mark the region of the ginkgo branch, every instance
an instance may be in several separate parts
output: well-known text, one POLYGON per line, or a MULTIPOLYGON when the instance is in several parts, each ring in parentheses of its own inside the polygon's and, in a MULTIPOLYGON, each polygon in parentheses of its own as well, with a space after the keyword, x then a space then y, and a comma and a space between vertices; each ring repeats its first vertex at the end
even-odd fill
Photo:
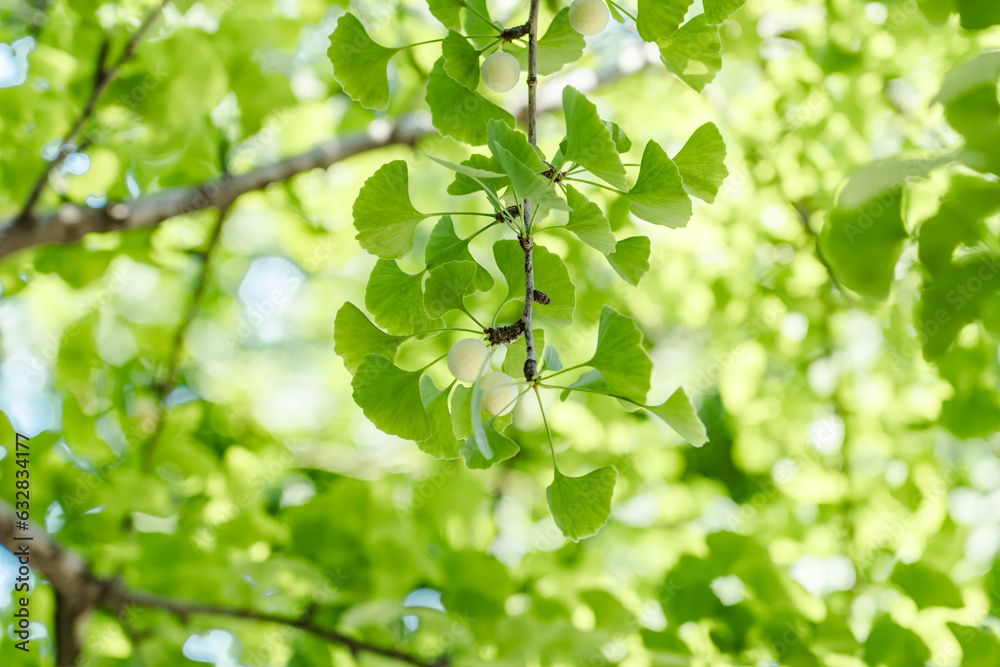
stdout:
POLYGON ((133 607, 155 608, 170 613, 183 620, 193 615, 221 616, 281 625, 294 628, 347 648, 354 654, 368 653, 417 667, 446 667, 450 661, 446 655, 429 660, 394 648, 368 643, 316 624, 309 613, 297 617, 261 612, 251 609, 221 606, 189 601, 182 601, 131 590, 123 585, 120 580, 98 577, 83 560, 34 524, 29 523, 28 532, 17 528, 18 519, 10 505, 0 501, 0 544, 16 555, 21 545, 30 544, 30 566, 47 579, 54 590, 57 603, 55 635, 58 667, 71 667, 77 664, 82 652, 85 621, 94 610, 102 609, 121 618, 133 607), (30 542, 16 539, 26 535, 31 537, 30 542))
POLYGON ((154 397, 156 401, 156 415, 152 433, 145 443, 143 454, 143 468, 148 471, 152 468, 157 444, 162 436, 166 415, 165 399, 176 384, 178 367, 184 348, 186 335, 200 308, 202 299, 208 286, 212 261, 220 241, 222 231, 231 206, 227 205, 219 209, 216 221, 210 233, 206 247, 202 254, 202 263, 186 314, 176 332, 171 345, 166 370, 163 378, 154 389, 154 397))
MULTIPOLYGON (((130 201, 108 203, 101 207, 67 203, 52 212, 40 214, 31 206, 29 216, 18 215, 0 223, 0 258, 26 248, 48 243, 66 244, 79 242, 87 234, 130 230, 153 227, 175 217, 226 205, 245 193, 264 189, 273 184, 287 181, 300 174, 316 169, 326 169, 353 156, 392 146, 403 145, 412 146, 436 131, 423 115, 414 114, 401 117, 389 131, 376 125, 354 136, 333 138, 307 151, 242 174, 221 176, 196 185, 166 190, 130 201)), ((601 74, 592 85, 581 86, 582 93, 612 83, 633 72, 611 69, 601 74)), ((529 111, 527 105, 515 114, 520 120, 526 120, 529 111)), ((546 112, 562 108, 556 103, 536 110, 546 112)))
POLYGON ((64 138, 56 156, 46 164, 41 175, 35 183, 20 213, 15 220, 15 226, 27 226, 34 215, 34 210, 48 183, 51 174, 73 151, 73 141, 96 110, 97 104, 112 83, 117 77, 123 64, 132 57, 140 41, 170 0, 162 0, 145 18, 128 42, 119 56, 110 67, 106 67, 104 62, 107 54, 107 42, 104 42, 99 52, 95 81, 91 94, 83 108, 64 138))
MULTIPOLYGON (((526 287, 523 319, 526 348, 526 360, 523 368, 525 380, 533 381, 537 372, 537 364, 533 338, 532 319, 535 292, 533 258, 533 242, 531 236, 531 225, 532 221, 530 200, 525 199, 523 208, 524 220, 524 235, 518 239, 525 255, 525 277, 526 287)), ((537 55, 537 29, 540 0, 531 0, 529 20, 528 69, 528 134, 529 142, 533 147, 537 147, 537 90, 538 78, 537 55)))
POLYGON ((429 124, 413 116, 401 118, 389 133, 375 127, 351 137, 331 139, 311 150, 239 175, 226 174, 193 187, 172 189, 127 202, 111 202, 99 208, 82 205, 66 204, 50 215, 32 217, 28 224, 0 226, 0 258, 20 249, 44 243, 71 243, 79 241, 89 233, 148 228, 175 217, 203 210, 225 206, 244 194, 286 181, 299 174, 316 169, 324 169, 356 155, 395 145, 412 145, 434 131, 429 124))
POLYGON ((529 35, 531 28, 531 23, 530 21, 524 24, 503 30, 500 34, 501 39, 507 42, 511 42, 529 35))

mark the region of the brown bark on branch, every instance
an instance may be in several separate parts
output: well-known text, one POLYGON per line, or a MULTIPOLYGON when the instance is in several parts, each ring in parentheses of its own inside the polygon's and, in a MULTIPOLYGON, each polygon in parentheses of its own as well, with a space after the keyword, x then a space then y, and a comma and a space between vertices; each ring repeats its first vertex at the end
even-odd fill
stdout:
POLYGON ((358 154, 393 145, 411 145, 434 130, 428 125, 407 118, 388 134, 371 131, 345 139, 330 140, 309 151, 239 175, 226 175, 194 187, 173 189, 128 202, 110 203, 102 208, 66 204, 53 214, 31 218, 30 224, 0 227, 0 258, 22 248, 45 243, 77 243, 85 234, 152 227, 170 218, 210 208, 224 207, 243 194, 264 188, 274 183, 286 181, 299 174, 314 169, 325 169, 336 163, 358 154))
POLYGON ((85 562, 34 524, 29 524, 28 532, 17 528, 17 519, 10 505, 0 500, 0 544, 15 554, 27 544, 30 551, 30 567, 48 580, 54 590, 57 603, 56 619, 57 667, 73 667, 80 659, 85 620, 94 609, 103 609, 122 619, 132 607, 158 608, 183 620, 192 615, 213 615, 281 625, 294 628, 347 648, 354 654, 368 653, 388 658, 416 667, 446 667, 450 660, 445 656, 430 660, 392 648, 368 643, 315 624, 308 612, 299 618, 261 612, 251 609, 226 607, 161 597, 128 589, 119 580, 97 577, 85 562), (32 537, 30 541, 14 539, 26 535, 32 537))
POLYGON ((528 23, 503 30, 500 34, 500 38, 506 42, 510 42, 528 35, 531 28, 530 22, 528 23))
POLYGON ((220 208, 202 257, 202 264, 194 290, 189 303, 187 312, 175 334, 170 350, 165 375, 154 391, 154 397, 156 401, 156 415, 152 433, 145 443, 143 454, 143 469, 148 472, 152 469, 155 458, 156 449, 165 425, 166 413, 165 399, 175 385, 178 368, 184 348, 187 332, 195 318, 208 285, 212 261, 221 238, 223 228, 230 209, 230 204, 220 208))
MULTIPOLYGON (((531 203, 527 198, 524 202, 524 235, 518 238, 525 255, 525 271, 526 287, 524 311, 522 318, 525 330, 526 353, 527 357, 523 368, 525 380, 532 381, 537 373, 537 362, 533 339, 532 318, 535 295, 531 230, 531 203)), ((540 0, 531 0, 529 21, 528 68, 528 137, 532 147, 537 147, 537 29, 540 0)))
POLYGON ((510 324, 499 327, 486 329, 485 332, 489 338, 489 342, 490 346, 498 346, 496 345, 511 343, 519 339, 525 332, 523 319, 510 324))

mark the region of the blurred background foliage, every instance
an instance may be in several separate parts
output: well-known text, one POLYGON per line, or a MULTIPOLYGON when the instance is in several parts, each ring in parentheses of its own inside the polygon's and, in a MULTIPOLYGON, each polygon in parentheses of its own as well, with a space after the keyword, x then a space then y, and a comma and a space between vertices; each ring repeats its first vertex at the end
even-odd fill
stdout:
MULTIPOLYGON (((701 96, 664 71, 656 52, 618 24, 589 42, 580 67, 543 80, 542 99, 557 99, 563 84, 588 84, 598 72, 623 71, 590 94, 605 116, 676 153, 696 127, 713 120, 726 138, 730 176, 713 207, 699 206, 686 230, 654 229, 605 196, 616 234, 652 237, 651 269, 635 289, 619 280, 601 255, 554 230, 539 241, 566 260, 577 286, 576 325, 544 334, 568 362, 590 355, 602 305, 609 302, 637 319, 655 364, 651 404, 686 386, 709 429, 710 444, 693 449, 662 424, 599 396, 545 399, 563 469, 571 475, 609 464, 620 471, 610 523, 579 545, 562 538, 543 498, 551 474, 538 407, 525 400, 514 415, 520 455, 484 473, 432 458, 371 426, 350 398, 350 375, 332 349, 333 318, 343 302, 363 303, 364 281, 374 262, 355 242, 349 207, 365 179, 390 158, 409 161, 413 201, 419 210, 444 210, 449 177, 409 147, 388 148, 243 196, 229 215, 164 408, 161 441, 153 472, 143 472, 138 452, 161 418, 157 391, 198 278, 214 212, 175 217, 154 229, 92 236, 79 245, 35 247, 1 259, 0 494, 13 499, 13 428, 31 436, 34 517, 100 572, 161 595, 296 615, 314 603, 319 623, 429 658, 449 652, 455 665, 784 665, 809 667, 995 665, 1000 661, 1000 377, 997 342, 1000 291, 989 279, 968 283, 997 252, 998 69, 986 58, 935 104, 948 73, 1000 44, 992 2, 752 0, 721 28, 725 61, 701 96), (845 248, 836 235, 887 192, 870 233, 845 248)), ((435 50, 412 49, 391 64, 392 101, 386 114, 363 109, 338 90, 327 58, 328 36, 347 4, 313 0, 175 1, 124 69, 40 204, 47 211, 66 201, 101 205, 252 168, 420 109, 435 50)), ((102 40, 120 48, 150 7, 147 2, 1 1, 0 11, 0 213, 14 215, 89 93, 102 40)), ((87 665, 312 665, 391 664, 281 627, 195 615, 184 623, 159 611, 139 610, 126 619, 97 614, 87 632, 87 665)), ((356 2, 350 8, 382 44, 403 44, 441 36, 423 1, 356 2)), ((36 652, 26 657, 0 637, 0 663, 52 665, 51 589, 37 579, 32 596, 36 652)), ((403 345, 400 365, 424 363, 449 350, 448 334, 403 345)), ((13 559, 4 555, 0 618, 11 622, 13 559)), ((461 160, 468 150, 445 138, 428 138, 421 150, 461 160)), ((540 121, 541 144, 551 149, 562 135, 561 120, 549 114, 540 121)), ((524 3, 496 1, 492 14, 520 23, 524 3)), ((418 250, 433 226, 417 229, 418 250)), ((503 99, 516 107, 523 87, 503 99)))

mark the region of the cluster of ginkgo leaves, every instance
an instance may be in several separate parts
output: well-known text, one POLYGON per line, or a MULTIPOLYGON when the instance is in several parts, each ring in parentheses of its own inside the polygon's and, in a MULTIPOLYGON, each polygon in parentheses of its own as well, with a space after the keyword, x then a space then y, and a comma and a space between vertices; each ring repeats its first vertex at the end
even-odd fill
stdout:
MULTIPOLYGON (((459 142, 488 148, 458 164, 432 156, 452 197, 479 196, 489 203, 489 212, 421 212, 410 202, 408 164, 398 159, 384 165, 366 181, 352 209, 360 246, 379 258, 367 282, 365 304, 375 323, 356 306, 347 302, 336 315, 335 346, 353 375, 354 400, 381 431, 417 442, 420 449, 439 459, 463 458, 470 469, 486 469, 517 454, 520 446, 504 434, 515 402, 530 390, 557 389, 563 400, 574 391, 616 397, 627 409, 644 409, 661 418, 691 444, 700 446, 708 439, 690 399, 681 388, 661 405, 647 405, 652 364, 635 321, 610 306, 603 307, 594 352, 590 358, 566 367, 553 346, 544 347, 544 329, 533 330, 540 374, 525 379, 526 343, 519 333, 509 340, 495 335, 504 306, 524 300, 526 289, 524 243, 538 222, 563 227, 602 255, 625 281, 635 286, 649 268, 650 239, 642 235, 617 239, 604 211, 585 194, 596 187, 626 200, 633 215, 644 221, 673 228, 685 226, 692 214, 692 195, 711 203, 728 172, 724 164, 726 148, 719 130, 710 122, 699 128, 673 158, 653 140, 646 143, 639 164, 622 161, 633 145, 623 128, 600 116, 596 105, 571 86, 562 91, 565 136, 550 155, 533 146, 510 112, 480 87, 506 90, 481 68, 481 58, 502 47, 504 55, 527 62, 526 29, 509 29, 491 18, 485 0, 429 0, 430 10, 449 31, 446 37, 417 43, 441 42, 442 55, 428 76, 426 98, 436 129, 459 142), (449 331, 479 334, 453 348, 448 364, 456 380, 441 390, 425 372, 443 357, 422 368, 408 371, 395 365, 396 351, 405 342, 449 331), (490 270, 477 262, 468 247, 479 234, 494 227, 507 228, 512 234, 493 243, 493 256, 507 290, 499 289, 496 311, 488 325, 466 305, 466 298, 478 292, 491 294, 497 282, 490 270), (415 229, 427 218, 438 218, 424 250, 425 269, 407 274, 396 261, 412 254, 415 229), (465 239, 457 236, 452 215, 482 216, 484 225, 465 239), (484 338, 506 349, 499 370, 492 370, 492 354, 479 341, 484 338), (451 327, 444 318, 456 310, 477 328, 451 327), (552 384, 553 377, 580 370, 570 384, 552 384)), ((616 2, 597 3, 618 21, 633 20, 642 39, 658 44, 665 65, 698 91, 713 78, 720 65, 718 25, 742 5, 742 1, 705 0, 705 13, 683 22, 691 3, 639 1, 635 17, 616 2)), ((349 96, 371 109, 386 109, 390 100, 388 61, 404 47, 384 47, 371 39, 361 22, 349 13, 340 18, 329 49, 335 77, 349 96)), ((576 540, 592 535, 608 520, 617 471, 610 465, 576 478, 560 473, 553 448, 554 481, 546 494, 555 522, 567 537, 576 540)), ((552 74, 580 58, 586 45, 582 35, 603 28, 600 11, 590 0, 578 0, 538 26, 537 68, 540 76, 552 74)), ((574 281, 560 257, 535 241, 532 249, 537 313, 547 325, 573 327, 576 302, 574 281)), ((528 1, 519 12, 528 17, 528 1)))
MULTIPOLYGON (((941 418, 954 434, 966 438, 988 437, 1000 429, 1000 403, 996 395, 997 376, 987 370, 994 366, 995 342, 975 334, 978 327, 995 336, 1000 335, 1000 249, 992 220, 1000 210, 1000 129, 1000 106, 997 83, 1000 78, 1000 52, 987 52, 950 71, 933 103, 942 105, 947 122, 964 139, 964 146, 930 154, 894 156, 863 167, 845 186, 821 236, 821 245, 841 281, 852 290, 875 301, 887 298, 898 280, 896 267, 907 243, 914 240, 923 280, 914 323, 926 358, 935 363, 956 390, 944 403, 941 418), (956 166, 948 175, 950 182, 934 213, 922 220, 908 220, 907 182, 929 176, 934 171, 956 166), (970 327, 964 344, 959 340, 965 327, 970 327)), ((988 25, 988 19, 1000 24, 1000 11, 990 17, 969 12, 962 15, 963 24, 988 25)))

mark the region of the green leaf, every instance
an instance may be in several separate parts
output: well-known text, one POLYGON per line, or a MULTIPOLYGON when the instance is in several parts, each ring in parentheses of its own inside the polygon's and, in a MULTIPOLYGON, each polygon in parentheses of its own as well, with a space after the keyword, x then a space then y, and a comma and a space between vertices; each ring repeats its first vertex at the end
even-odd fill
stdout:
MULTIPOLYGON (((557 73, 567 64, 575 62, 582 56, 586 43, 584 37, 573 28, 569 20, 569 9, 564 7, 553 19, 543 36, 538 40, 537 49, 537 59, 538 75, 547 76, 557 73)), ((528 64, 528 52, 526 48, 513 49, 509 47, 504 48, 517 57, 523 70, 527 70, 528 64)))
MULTIPOLYGON (((491 151, 495 151, 499 147, 506 149, 514 159, 533 172, 540 174, 548 169, 548 165, 544 162, 537 149, 530 144, 525 134, 513 128, 511 124, 499 121, 490 121, 487 126, 488 145, 491 151)), ((504 167, 503 162, 497 159, 498 164, 504 167)))
POLYGON ((954 0, 960 15, 962 29, 970 30, 982 30, 1000 24, 1000 4, 992 0, 954 0))
POLYGON ((472 424, 471 407, 472 387, 461 384, 458 384, 453 391, 451 399, 451 414, 453 433, 458 440, 464 440, 470 437, 473 433, 472 424))
POLYGON ((627 189, 627 176, 608 126, 600 119, 596 106, 581 93, 574 88, 568 86, 563 89, 563 103, 567 129, 566 146, 563 159, 580 164, 592 173, 620 190, 627 189))
MULTIPOLYGON (((453 392, 451 400, 452 425, 455 436, 460 440, 464 440, 473 436, 472 411, 472 386, 457 384, 453 392)), ((512 412, 495 418, 493 422, 497 430, 501 431, 513 421, 512 412)), ((490 416, 484 412, 480 412, 480 424, 490 420, 490 416), (482 419, 485 414, 486 419, 482 419)))
POLYGON ((387 334, 375 326, 360 309, 350 302, 345 302, 336 315, 334 327, 334 341, 336 353, 341 356, 348 371, 354 373, 367 355, 376 354, 394 361, 398 348, 407 338, 387 334))
POLYGON ((691 136, 682 149, 673 159, 680 173, 684 186, 688 193, 710 203, 714 202, 719 189, 729 173, 725 165, 726 147, 720 132, 714 124, 710 122, 703 125, 691 136))
POLYGON ((630 203, 633 214, 646 221, 674 228, 685 226, 692 215, 692 203, 686 191, 678 168, 658 144, 650 140, 645 148, 637 181, 626 196, 630 203))
POLYGON ((615 5, 608 3, 608 5, 612 18, 619 23, 625 23, 625 18, 617 8, 615 5))
POLYGON ((902 189, 895 188, 859 207, 848 210, 838 208, 831 211, 826 225, 820 235, 820 248, 842 282, 851 289, 867 297, 880 300, 888 297, 894 278, 895 267, 908 235, 902 219, 902 189))
MULTIPOLYGON (((533 262, 536 288, 549 296, 552 302, 548 305, 534 304, 535 311, 551 324, 561 327, 571 327, 576 303, 575 287, 564 263, 558 256, 536 243, 533 249, 533 262)), ((493 247, 494 258, 508 285, 508 293, 505 301, 519 300, 522 304, 525 293, 524 254, 518 241, 511 239, 505 239, 496 242, 493 247)))
POLYGON ((450 77, 473 92, 478 88, 480 81, 480 66, 479 53, 471 43, 462 35, 454 30, 449 30, 449 34, 442 43, 442 53, 444 60, 444 69, 450 77))
POLYGON ((961 97, 980 87, 997 86, 997 81, 1000 77, 1000 52, 994 51, 989 51, 978 56, 951 69, 945 77, 940 90, 932 103, 939 103, 947 107, 961 97))
POLYGON ((410 372, 399 369, 388 359, 380 355, 368 355, 358 368, 352 383, 354 400, 376 427, 388 434, 416 441, 424 440, 431 436, 431 426, 421 398, 420 379, 422 371, 410 372))
POLYGON ((581 375, 580 377, 560 393, 560 400, 564 401, 573 393, 572 389, 582 389, 587 391, 587 393, 599 393, 611 396, 613 392, 607 383, 603 375, 598 370, 590 370, 581 375))
POLYGON ((930 23, 936 26, 946 24, 955 9, 953 4, 954 0, 917 0, 918 5, 930 23))
POLYGON ((960 65, 949 72, 935 101, 944 104, 947 122, 965 138, 965 149, 962 156, 963 161, 979 171, 1000 172, 1000 102, 997 97, 997 81, 1000 76, 1000 52, 992 51, 960 65))
POLYGON ((652 362, 642 346, 643 337, 633 319, 622 314, 609 306, 604 306, 602 311, 595 354, 586 365, 598 370, 604 377, 611 391, 644 405, 650 387, 650 378, 652 371, 652 362))
POLYGON ((437 160, 457 172, 454 181, 448 186, 447 193, 453 196, 460 196, 482 192, 484 184, 494 194, 510 184, 509 178, 503 173, 503 168, 493 157, 475 154, 458 165, 437 160))
POLYGON ((722 23, 730 17, 745 4, 746 0, 704 0, 704 7, 706 22, 711 25, 717 25, 722 23))
POLYGON ((889 667, 913 667, 917 665, 922 665, 931 658, 931 653, 919 636, 912 631, 896 624, 886 616, 882 616, 874 624, 865 643, 864 650, 864 659, 867 664, 889 667))
POLYGON ((336 28, 330 37, 331 43, 328 54, 333 66, 334 77, 348 95, 366 108, 376 110, 384 110, 388 107, 389 97, 389 86, 387 70, 389 61, 399 49, 389 48, 379 45, 370 38, 361 22, 352 14, 346 13, 339 20, 336 28))
POLYGON ((680 639, 676 627, 660 632, 641 628, 640 633, 644 647, 654 655, 662 657, 664 663, 671 664, 666 660, 671 660, 679 665, 690 664, 693 655, 690 649, 684 641, 680 639))
POLYGON ((642 278, 648 271, 650 267, 649 260, 651 245, 650 239, 644 235, 626 238, 618 241, 613 252, 607 256, 608 262, 621 278, 633 286, 637 286, 642 278))
POLYGON ((619 154, 627 152, 631 149, 632 143, 631 141, 624 131, 615 122, 606 121, 617 151, 619 154))
POLYGON ((439 391, 430 376, 425 374, 420 380, 420 389, 422 402, 428 416, 431 429, 431 438, 417 442, 418 447, 426 453, 437 459, 448 460, 459 458, 461 444, 454 434, 451 416, 448 406, 448 402, 451 386, 439 391))
MULTIPOLYGON (((572 384, 568 386, 559 393, 559 401, 565 401, 572 394, 574 389, 586 393, 591 394, 595 393, 616 398, 615 393, 604 378, 600 371, 590 370, 577 378, 572 384)), ((618 403, 627 410, 634 410, 636 406, 634 401, 632 402, 618 398, 618 403)))
POLYGON ((572 477, 564 475, 556 468, 553 481, 546 491, 547 501, 556 524, 564 535, 575 542, 593 535, 606 524, 610 515, 612 498, 618 470, 611 466, 605 466, 580 477, 572 477))
POLYGON ((721 66, 721 43, 717 27, 707 24, 704 15, 699 15, 686 23, 672 36, 659 42, 661 58, 667 68, 693 89, 701 93, 705 86, 713 81, 721 66))
MULTIPOLYGON (((467 7, 464 20, 465 34, 470 35, 490 35, 499 32, 497 24, 490 16, 487 0, 464 0, 464 3, 467 7), (489 21, 483 20, 480 15, 486 17, 489 21)), ((479 47, 483 48, 493 41, 491 38, 479 39, 479 47)))
MULTIPOLYGON (((500 369, 516 380, 524 379, 524 365, 527 359, 526 340, 523 336, 514 342, 505 344, 506 350, 506 355, 500 369)), ((533 341, 536 353, 536 358, 543 358, 546 350, 544 342, 544 331, 540 329, 533 329, 533 341)))
POLYGON ((920 563, 898 563, 889 579, 900 588, 917 604, 918 609, 924 609, 930 607, 962 608, 964 605, 960 591, 947 575, 920 563))
POLYGON ((566 189, 568 203, 573 210, 570 212, 566 227, 584 242, 605 255, 612 253, 615 249, 616 241, 609 222, 600 207, 589 200, 572 186, 567 184, 566 189))
POLYGON ((655 42, 673 35, 682 23, 693 0, 639 0, 637 14, 637 29, 642 39, 648 42, 655 42))
POLYGON ((465 311, 464 300, 464 295, 472 289, 477 270, 477 264, 472 261, 454 261, 444 263, 429 271, 424 288, 424 308, 431 317, 438 318, 454 309, 465 311))
POLYGON ((928 177, 931 172, 954 161, 957 156, 954 152, 935 154, 925 158, 907 158, 891 157, 866 164, 852 174, 839 196, 837 207, 844 209, 855 209, 869 204, 876 198, 891 190, 900 189, 910 180, 928 177))
POLYGON ((555 371, 562 370, 563 365, 556 349, 554 346, 549 346, 544 349, 542 357, 542 368, 545 370, 555 371))
POLYGON ((990 600, 989 613, 994 616, 1000 616, 1000 557, 994 561, 994 563, 986 577, 986 590, 990 600))
POLYGON ((678 388, 670 398, 662 404, 657 406, 645 406, 650 412, 660 418, 690 444, 699 447, 708 442, 708 437, 706 429, 699 417, 691 401, 682 388, 678 388))
POLYGON ((501 121, 490 121, 487 128, 488 138, 488 145, 493 155, 509 178, 515 193, 519 199, 530 199, 532 204, 560 210, 568 210, 569 206, 560 197, 553 181, 542 175, 548 168, 524 134, 501 121))
MULTIPOLYGON (((538 41, 537 59, 538 73, 543 76, 549 76, 559 71, 567 64, 575 62, 582 56, 586 43, 584 37, 573 28, 569 20, 569 8, 563 8, 553 19, 545 33, 538 41)), ((524 68, 528 66, 525 61, 524 68)))
POLYGON ((447 28, 457 30, 461 30, 461 11, 465 6, 463 0, 428 0, 430 12, 447 28))
POLYGON ((971 627, 949 622, 948 627, 959 642, 962 650, 962 658, 961 667, 995 667, 1000 664, 1000 641, 994 631, 988 627, 971 627))
POLYGON ((394 260, 379 260, 373 269, 366 288, 365 299, 366 308, 373 316, 377 324, 392 334, 405 335, 442 327, 442 320, 429 318, 424 309, 424 297, 422 287, 423 274, 408 274, 402 271, 394 260))
POLYGON ((469 437, 461 447, 461 454, 464 458, 469 469, 487 469, 498 463, 510 458, 517 454, 520 449, 516 443, 499 432, 496 426, 497 417, 492 417, 484 423, 485 434, 493 457, 489 460, 482 454, 477 446, 474 438, 469 437))
POLYGON ((934 274, 951 269, 956 250, 962 245, 972 248, 983 239, 988 232, 985 227, 985 219, 1000 211, 1000 184, 977 176, 954 174, 949 190, 942 199, 937 213, 922 223, 919 229, 919 258, 929 272, 934 274))
POLYGON ((444 59, 440 58, 435 64, 428 78, 426 100, 431 112, 434 125, 442 134, 471 145, 485 145, 487 141, 487 125, 490 120, 502 120, 512 127, 515 123, 514 117, 508 112, 467 88, 450 77, 444 69, 444 59))
MULTIPOLYGON (((444 215, 439 221, 431 233, 425 248, 425 265, 429 271, 446 263, 456 261, 475 261, 469 249, 469 239, 460 239, 455 233, 452 218, 444 215)), ((494 286, 494 280, 490 272, 476 262, 476 274, 467 294, 478 291, 483 292, 491 290, 494 286)))
POLYGON ((359 231, 356 237, 362 247, 370 253, 386 259, 403 258, 411 252, 414 232, 419 223, 427 216, 416 210, 411 203, 409 196, 408 167, 404 161, 396 160, 383 165, 362 187, 353 207, 354 226, 359 231))

